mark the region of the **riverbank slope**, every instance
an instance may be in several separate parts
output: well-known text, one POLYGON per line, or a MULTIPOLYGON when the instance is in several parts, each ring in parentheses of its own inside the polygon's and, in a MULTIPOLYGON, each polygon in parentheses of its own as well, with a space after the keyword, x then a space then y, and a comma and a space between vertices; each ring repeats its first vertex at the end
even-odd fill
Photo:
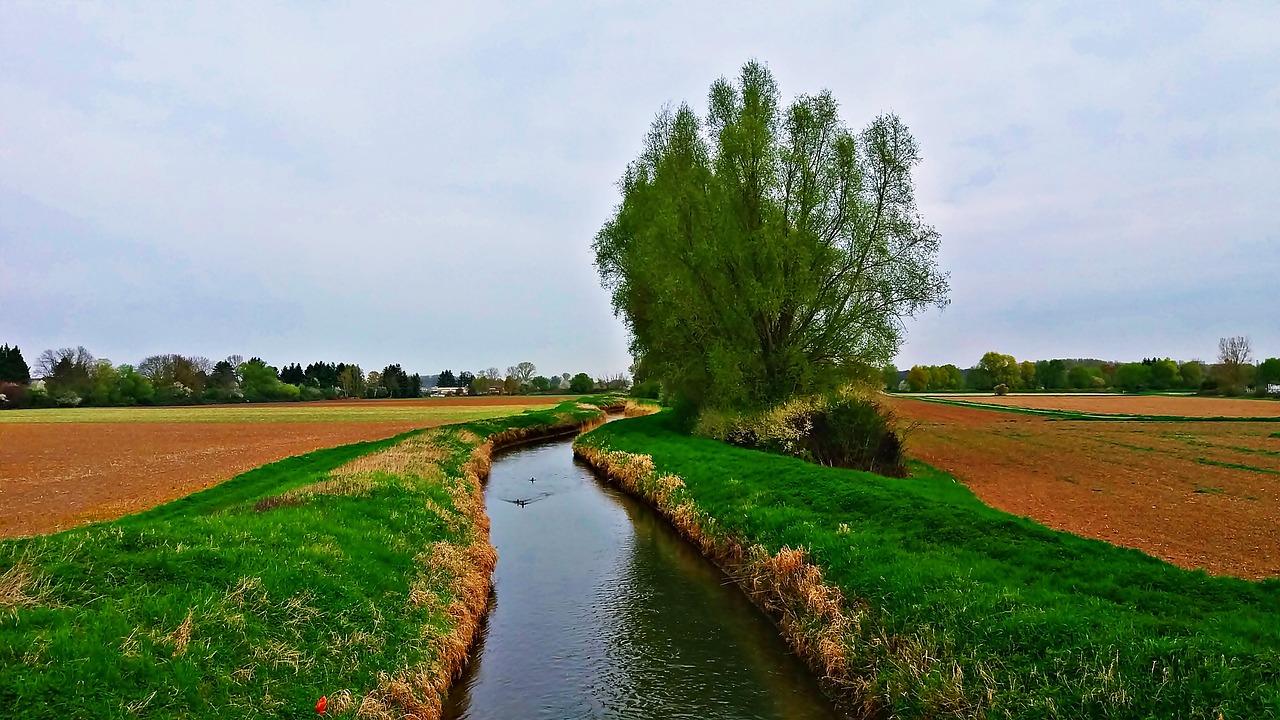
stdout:
POLYGON ((666 413, 609 424, 577 439, 575 452, 625 489, 650 501, 742 585, 755 601, 778 618, 784 635, 821 677, 828 692, 846 708, 889 717, 1128 717, 1280 718, 1280 581, 1251 582, 1183 570, 1136 551, 1052 530, 986 506, 953 478, 917 462, 906 480, 825 467, 679 434, 666 413))

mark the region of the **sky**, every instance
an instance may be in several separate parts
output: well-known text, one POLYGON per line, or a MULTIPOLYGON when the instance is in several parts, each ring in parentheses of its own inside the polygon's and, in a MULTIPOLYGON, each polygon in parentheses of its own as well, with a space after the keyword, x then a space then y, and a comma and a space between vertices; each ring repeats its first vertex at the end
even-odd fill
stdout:
POLYGON ((477 370, 531 361, 544 373, 618 374, 630 366, 626 336, 592 265, 591 240, 619 200, 616 184, 661 108, 687 101, 701 114, 710 84, 755 57, 769 65, 785 99, 830 88, 852 129, 892 110, 909 126, 923 153, 915 178, 920 212, 943 236, 939 263, 951 276, 950 306, 911 318, 897 364, 974 364, 989 349, 1028 359, 1060 357, 1213 359, 1220 336, 1247 335, 1257 357, 1280 356, 1280 9, 1277 3, 1015 3, 284 3, 30 3, 0 1, 0 343, 17 343, 30 363, 45 348, 80 345, 119 364, 157 353, 260 356, 277 365, 318 360, 357 362, 369 371, 396 361, 412 372, 477 370))

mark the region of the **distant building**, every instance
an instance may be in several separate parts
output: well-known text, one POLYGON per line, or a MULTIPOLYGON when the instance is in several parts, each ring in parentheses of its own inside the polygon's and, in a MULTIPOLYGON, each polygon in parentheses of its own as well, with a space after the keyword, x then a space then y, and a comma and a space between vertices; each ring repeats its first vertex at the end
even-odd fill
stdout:
POLYGON ((462 396, 468 394, 468 388, 462 387, 435 387, 430 389, 430 397, 462 396))

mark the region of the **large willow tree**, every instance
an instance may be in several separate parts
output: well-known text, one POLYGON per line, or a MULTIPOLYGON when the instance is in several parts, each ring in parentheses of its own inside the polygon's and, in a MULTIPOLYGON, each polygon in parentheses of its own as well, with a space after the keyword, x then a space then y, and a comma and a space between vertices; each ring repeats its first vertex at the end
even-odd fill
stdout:
POLYGON ((911 172, 920 159, 917 144, 897 116, 883 114, 857 135, 842 123, 830 92, 801 97, 782 109, 776 84, 766 66, 751 61, 735 83, 722 78, 711 86, 708 115, 703 122, 685 105, 658 115, 639 158, 631 163, 621 181, 622 203, 595 239, 596 264, 617 312, 629 327, 634 355, 645 374, 664 379, 680 398, 694 403, 744 407, 765 405, 793 395, 830 390, 864 368, 890 361, 902 342, 903 320, 929 307, 946 304, 947 276, 935 265, 940 235, 922 220, 916 208, 911 172))

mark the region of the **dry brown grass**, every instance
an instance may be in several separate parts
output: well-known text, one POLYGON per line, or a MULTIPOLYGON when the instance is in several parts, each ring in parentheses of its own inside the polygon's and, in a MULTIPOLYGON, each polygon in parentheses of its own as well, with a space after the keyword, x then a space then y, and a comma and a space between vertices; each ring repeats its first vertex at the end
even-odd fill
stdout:
MULTIPOLYGON (((904 668, 908 676, 919 678, 943 655, 928 638, 887 636, 870 621, 870 608, 864 601, 844 597, 839 588, 825 582, 821 568, 808 561, 805 549, 786 547, 771 555, 766 548, 720 531, 715 520, 699 509, 693 501, 683 496, 684 481, 676 475, 656 473, 651 456, 602 449, 582 444, 575 446, 575 453, 623 490, 650 503, 742 587, 754 603, 777 621, 783 637, 819 678, 825 690, 841 707, 857 716, 876 717, 893 694, 905 688, 875 688, 870 665, 879 658, 904 668)), ((945 708, 958 717, 971 717, 977 711, 964 697, 964 675, 955 663, 945 687, 936 688, 936 707, 945 708)), ((991 676, 977 679, 989 688, 995 687, 991 676)))
POLYGON ((633 400, 627 400, 624 409, 624 416, 628 418, 644 416, 655 414, 661 410, 660 406, 650 403, 639 403, 633 400))
POLYGON ((439 442, 444 430, 431 430, 412 436, 384 450, 357 458, 330 472, 330 478, 348 478, 363 477, 380 472, 403 477, 430 477, 439 474, 438 463, 450 457, 450 450, 439 442))
POLYGON ((349 476, 325 480, 290 490, 281 494, 264 498, 255 503, 254 508, 256 512, 264 512, 280 507, 300 505, 319 495, 340 496, 369 496, 380 484, 371 477, 355 477, 349 476))
POLYGON ((185 655, 190 641, 193 627, 194 610, 189 610, 185 618, 170 636, 169 638, 174 649, 172 653, 173 657, 179 657, 185 655))
POLYGON ((33 606, 39 603, 45 591, 45 585, 34 576, 31 570, 25 562, 20 561, 0 576, 0 608, 7 609, 33 606))

